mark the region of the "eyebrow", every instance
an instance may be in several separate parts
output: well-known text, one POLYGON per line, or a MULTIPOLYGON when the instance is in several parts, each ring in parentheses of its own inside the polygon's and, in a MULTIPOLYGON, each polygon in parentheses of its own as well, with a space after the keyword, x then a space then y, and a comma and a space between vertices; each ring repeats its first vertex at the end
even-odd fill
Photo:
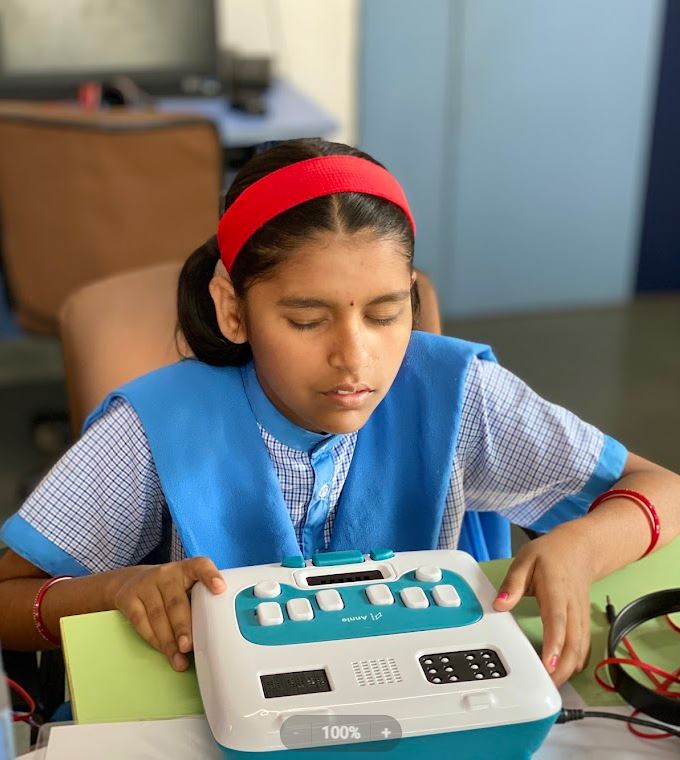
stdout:
MULTIPOLYGON (((277 303, 277 305, 292 308, 332 308, 335 304, 321 299, 300 297, 287 297, 280 299, 277 303)), ((397 303, 402 302, 410 297, 410 290, 400 290, 381 295, 368 302, 367 306, 377 305, 387 303, 397 303)))

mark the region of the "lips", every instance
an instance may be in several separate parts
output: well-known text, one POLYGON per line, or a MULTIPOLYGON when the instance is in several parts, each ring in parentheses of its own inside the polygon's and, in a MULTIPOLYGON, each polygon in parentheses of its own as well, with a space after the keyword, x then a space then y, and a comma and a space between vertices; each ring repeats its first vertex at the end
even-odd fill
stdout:
POLYGON ((355 409, 361 407, 366 399, 373 393, 374 390, 365 385, 353 385, 345 384, 336 386, 322 394, 337 407, 347 409, 355 409))
POLYGON ((371 392, 371 389, 366 385, 359 385, 341 384, 330 389, 325 393, 332 393, 342 395, 347 395, 365 392, 371 392))

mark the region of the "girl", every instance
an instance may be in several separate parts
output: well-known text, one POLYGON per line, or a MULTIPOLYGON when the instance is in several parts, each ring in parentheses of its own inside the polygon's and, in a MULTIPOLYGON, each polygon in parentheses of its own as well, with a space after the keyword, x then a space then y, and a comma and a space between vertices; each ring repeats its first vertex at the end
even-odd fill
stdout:
POLYGON ((558 685, 588 661, 591 582, 652 549, 638 495, 617 494, 585 516, 592 499, 613 486, 641 492, 657 507, 661 546, 680 534, 680 477, 638 457, 566 411, 544 401, 496 363, 487 347, 412 331, 413 311, 417 304, 413 257, 415 227, 405 196, 394 178, 369 156, 344 145, 300 139, 274 147, 245 166, 231 188, 217 234, 187 260, 179 282, 179 325, 196 357, 154 372, 112 393, 87 421, 84 434, 1 530, 9 549, 0 561, 0 640, 10 649, 39 649, 58 644, 59 619, 66 615, 118 608, 151 645, 164 652, 176 670, 186 669, 192 644, 188 591, 198 581, 217 594, 225 589, 217 568, 280 561, 281 557, 327 549, 390 547, 396 550, 457 547, 467 514, 497 513, 546 534, 521 549, 502 584, 495 609, 510 610, 525 593, 537 596, 544 627, 543 662, 558 685))

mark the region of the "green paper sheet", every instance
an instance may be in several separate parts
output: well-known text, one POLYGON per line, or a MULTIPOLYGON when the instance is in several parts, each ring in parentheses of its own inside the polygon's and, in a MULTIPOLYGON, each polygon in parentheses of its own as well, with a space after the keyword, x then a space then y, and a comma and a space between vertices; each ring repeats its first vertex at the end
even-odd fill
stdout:
MULTIPOLYGON (((165 657, 151 648, 135 631, 120 613, 113 611, 62 618, 61 627, 69 685, 76 721, 86 723, 172 718, 203 713, 194 667, 183 673, 173 671, 165 657)), ((594 664, 604 657, 607 629, 604 607, 607 593, 618 610, 637 597, 652 591, 680 586, 680 539, 671 545, 597 582, 593 587, 591 598, 592 653, 588 668, 570 681, 587 703, 593 705, 621 704, 621 699, 597 686, 592 674, 594 664)), ((680 634, 673 631, 663 619, 646 624, 634 633, 632 642, 643 659, 670 670, 680 667, 680 634)), ((539 651, 542 639, 542 626, 534 598, 525 598, 516 607, 514 613, 523 630, 539 651)), ((501 560, 482 564, 482 568, 496 588, 500 584, 511 561, 501 560)))
MULTIPOLYGON (((570 682, 587 704, 600 706, 624 704, 619 696, 600 687, 595 680, 593 674, 594 666, 605 657, 608 626, 605 614, 606 596, 609 595, 617 612, 630 602, 643 595, 654 591, 680 587, 680 539, 643 559, 631 564, 594 583, 591 592, 591 656, 587 667, 583 672, 572 677, 570 682)), ((664 617, 647 623, 635 630, 630 639, 640 658, 657 666, 672 671, 680 666, 680 634, 672 630, 664 617)), ((535 598, 524 597, 514 609, 513 613, 524 632, 540 653, 542 643, 542 626, 535 598)), ((493 585, 499 588, 511 560, 499 560, 482 564, 482 568, 493 585)), ((643 683, 650 684, 645 676, 635 667, 628 671, 643 683)), ((605 668, 599 672, 608 683, 608 676, 605 668)), ((618 654, 625 654, 625 649, 618 654)))
POLYGON ((180 673, 173 670, 164 655, 156 651, 139 636, 125 617, 117 610, 62 618, 61 629, 68 680, 75 720, 80 723, 92 723, 170 718, 204 713, 193 664, 187 671, 180 673))

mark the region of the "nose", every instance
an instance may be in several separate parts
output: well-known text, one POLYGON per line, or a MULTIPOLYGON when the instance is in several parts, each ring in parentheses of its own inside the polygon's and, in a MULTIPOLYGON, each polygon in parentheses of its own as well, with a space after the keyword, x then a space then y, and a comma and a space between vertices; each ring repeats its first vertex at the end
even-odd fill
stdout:
POLYGON ((331 344, 329 350, 329 365, 348 374, 354 379, 359 379, 362 369, 368 365, 370 357, 369 338, 366 329, 359 325, 352 323, 337 326, 333 332, 331 344))

